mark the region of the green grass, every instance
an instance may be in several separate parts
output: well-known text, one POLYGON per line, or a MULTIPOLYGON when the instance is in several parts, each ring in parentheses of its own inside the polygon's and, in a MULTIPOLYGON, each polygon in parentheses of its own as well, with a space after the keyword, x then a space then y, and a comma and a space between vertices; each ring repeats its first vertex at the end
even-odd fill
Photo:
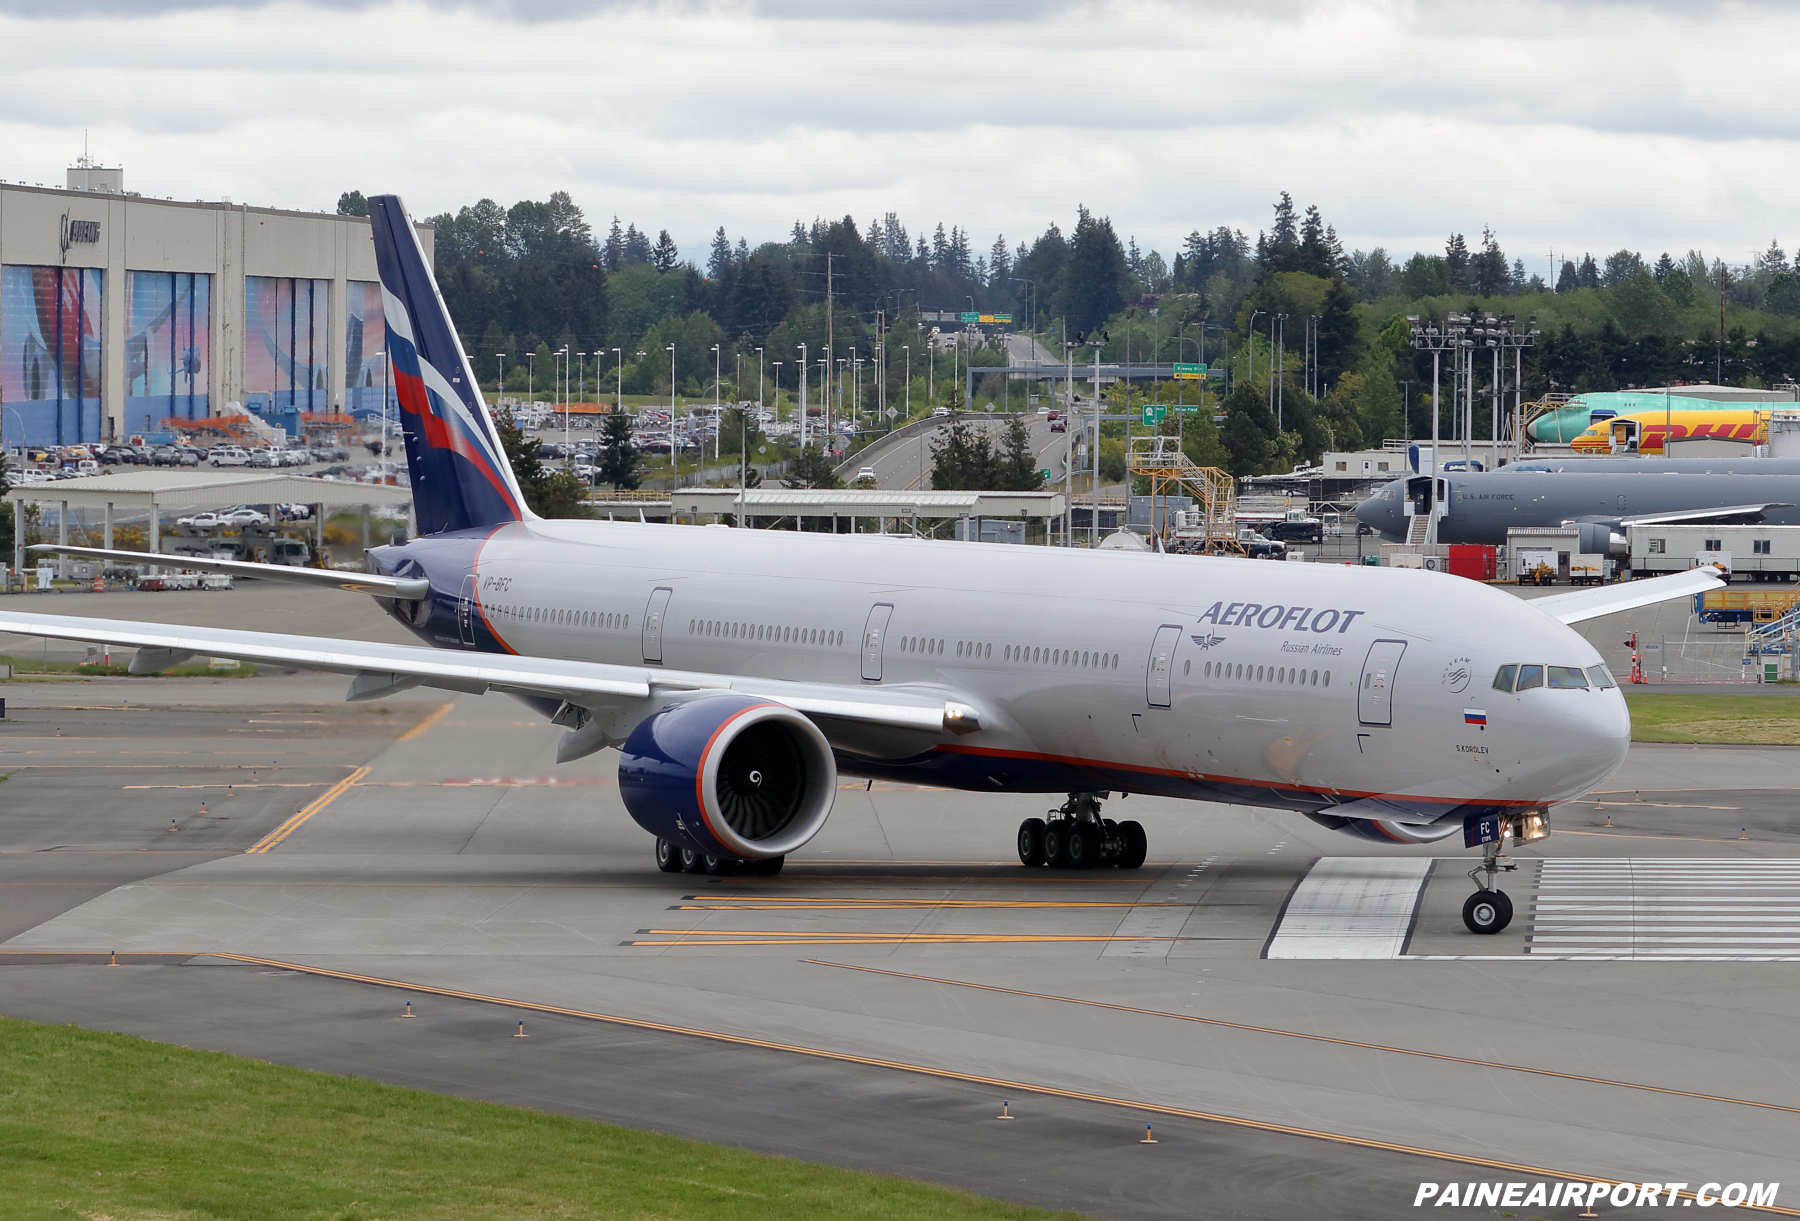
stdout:
POLYGON ((208 662, 197 662, 178 665, 148 676, 132 675, 125 664, 106 665, 52 660, 47 662, 43 657, 17 657, 0 654, 0 665, 12 664, 14 677, 9 681, 17 682, 70 680, 87 677, 192 677, 205 676, 229 678, 252 678, 257 672, 255 665, 240 662, 235 668, 213 669, 208 662))
POLYGON ((1632 716, 1634 741, 1712 744, 1800 745, 1800 698, 1775 695, 1681 694, 1630 693, 1625 696, 1632 716))
POLYGON ((134 1221, 233 1218, 371 1221, 375 1218, 640 1218, 657 1221, 815 1218, 1072 1218, 914 1181, 854 1172, 570 1118, 466 1100, 114 1035, 0 1018, 0 1217, 134 1221))

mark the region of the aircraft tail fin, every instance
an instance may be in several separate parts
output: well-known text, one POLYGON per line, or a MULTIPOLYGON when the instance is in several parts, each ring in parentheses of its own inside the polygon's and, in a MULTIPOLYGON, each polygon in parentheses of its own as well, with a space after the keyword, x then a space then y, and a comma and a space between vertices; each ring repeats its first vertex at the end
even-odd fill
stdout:
POLYGON ((397 195, 377 195, 368 200, 402 432, 407 455, 419 536, 525 520, 530 516, 473 373, 448 314, 416 232, 397 195))

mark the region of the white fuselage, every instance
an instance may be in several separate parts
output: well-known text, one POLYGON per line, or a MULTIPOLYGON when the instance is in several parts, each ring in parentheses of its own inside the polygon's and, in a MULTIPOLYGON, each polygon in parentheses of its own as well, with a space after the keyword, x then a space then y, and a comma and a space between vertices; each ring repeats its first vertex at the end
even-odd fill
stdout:
MULTIPOLYGON (((1431 810, 1540 806, 1582 795, 1623 762, 1630 717, 1617 688, 1493 690, 1497 668, 1508 663, 1593 668, 1601 659, 1581 635, 1511 595, 1464 579, 1417 571, 906 539, 593 522, 538 521, 498 527, 479 547, 472 580, 463 581, 462 639, 434 638, 453 647, 478 644, 485 628, 502 648, 525 655, 879 688, 939 688, 979 709, 982 730, 950 741, 869 743, 842 753, 843 770, 876 776, 916 771, 921 781, 989 790, 1060 791, 1087 786, 1313 810, 1368 797, 1431 810)), ((433 539, 383 551, 430 562, 433 539)))

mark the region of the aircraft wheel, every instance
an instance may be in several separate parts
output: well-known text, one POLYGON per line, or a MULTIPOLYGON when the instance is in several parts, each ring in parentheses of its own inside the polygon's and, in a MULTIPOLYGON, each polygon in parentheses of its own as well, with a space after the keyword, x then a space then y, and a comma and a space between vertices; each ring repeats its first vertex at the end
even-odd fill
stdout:
POLYGON ((1060 820, 1047 823, 1042 836, 1042 849, 1046 863, 1052 867, 1058 868, 1067 867, 1066 850, 1066 840, 1067 824, 1060 820))
POLYGON ((785 856, 777 856, 750 862, 746 865, 748 872, 758 875, 771 876, 781 873, 785 862, 785 856))
POLYGON ((1484 889, 1476 892, 1467 899, 1463 908, 1463 918, 1466 926, 1473 934, 1495 934, 1509 926, 1513 911, 1510 899, 1501 891, 1484 889))
POLYGON ((735 872, 738 864, 737 858, 725 855, 702 854, 703 873, 717 876, 729 874, 735 872))
POLYGON ((679 849, 682 871, 691 874, 699 874, 705 872, 704 855, 695 849, 684 847, 679 849))
POLYGON ((655 858, 658 869, 666 873, 682 872, 683 864, 679 849, 669 841, 660 837, 655 840, 655 858))
POLYGON ((1128 820, 1119 824, 1118 831, 1124 845, 1122 854, 1117 865, 1123 869, 1139 869, 1143 864, 1147 855, 1147 834, 1141 824, 1133 820, 1128 820))
POLYGON ((1030 818, 1022 821, 1019 826, 1017 840, 1018 854, 1022 864, 1026 866, 1043 866, 1046 862, 1044 838, 1046 824, 1042 818, 1030 818))
POLYGON ((1066 836, 1064 852, 1069 867, 1076 869, 1092 869, 1099 865, 1104 834, 1103 829, 1086 822, 1077 822, 1069 830, 1066 836))

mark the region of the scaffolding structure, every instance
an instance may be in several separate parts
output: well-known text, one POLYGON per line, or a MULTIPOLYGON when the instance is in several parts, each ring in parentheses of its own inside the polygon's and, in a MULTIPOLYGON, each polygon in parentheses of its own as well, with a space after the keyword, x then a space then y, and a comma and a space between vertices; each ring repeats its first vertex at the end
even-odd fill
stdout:
POLYGON ((1181 543, 1168 549, 1217 554, 1240 554, 1242 549, 1237 539, 1235 478, 1221 468, 1198 466, 1182 451, 1178 436, 1151 435, 1130 437, 1127 453, 1127 477, 1147 476, 1152 507, 1151 531, 1163 538, 1181 543), (1192 497, 1197 518, 1177 527, 1166 508, 1166 498, 1172 494, 1192 497))

